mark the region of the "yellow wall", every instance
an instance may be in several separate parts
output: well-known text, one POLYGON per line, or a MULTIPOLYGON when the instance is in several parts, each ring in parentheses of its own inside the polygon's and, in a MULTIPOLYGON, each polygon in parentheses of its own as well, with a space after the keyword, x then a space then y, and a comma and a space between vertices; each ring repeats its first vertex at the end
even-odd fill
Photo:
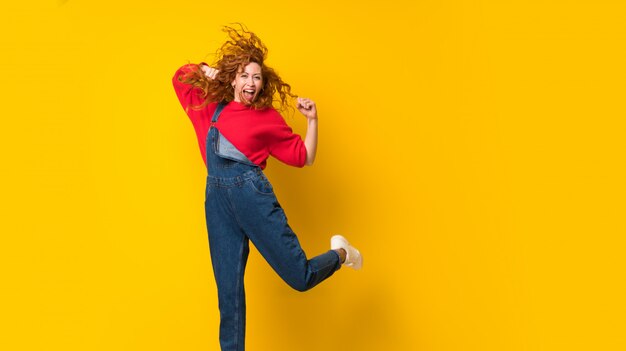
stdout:
MULTIPOLYGON (((203 216, 205 172, 193 130, 171 89, 170 78, 181 64, 206 60, 224 39, 221 25, 242 21, 270 47, 269 62, 300 95, 315 98, 320 110, 320 147, 316 166, 300 170, 272 161, 266 170, 304 247, 310 255, 326 250, 331 233, 344 233, 366 255, 363 272, 344 270, 314 290, 302 295, 284 285, 254 250, 247 271, 249 350, 425 350, 625 350, 624 290, 625 136, 625 10, 617 1, 314 1, 108 1, 4 1, 0 9, 1 147, 1 306, 0 350, 217 350, 218 313, 203 216)), ((298 133, 306 131, 303 116, 286 117, 298 133)))

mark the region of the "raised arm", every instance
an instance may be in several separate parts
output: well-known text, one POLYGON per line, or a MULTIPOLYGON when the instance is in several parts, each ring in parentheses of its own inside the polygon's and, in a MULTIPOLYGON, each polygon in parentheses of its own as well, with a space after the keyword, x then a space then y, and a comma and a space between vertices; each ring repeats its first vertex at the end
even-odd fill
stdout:
POLYGON ((298 110, 306 117, 308 122, 306 135, 304 141, 306 149, 306 165, 311 166, 314 162, 316 155, 318 136, 318 120, 315 102, 307 98, 298 98, 297 105, 298 110))
POLYGON ((205 100, 202 94, 204 93, 200 87, 201 82, 207 78, 212 79, 216 77, 218 71, 215 69, 210 67, 205 63, 201 63, 199 64, 188 64, 183 66, 177 70, 172 79, 173 85, 178 98, 183 108, 187 111, 189 106, 196 106, 202 104, 205 100))

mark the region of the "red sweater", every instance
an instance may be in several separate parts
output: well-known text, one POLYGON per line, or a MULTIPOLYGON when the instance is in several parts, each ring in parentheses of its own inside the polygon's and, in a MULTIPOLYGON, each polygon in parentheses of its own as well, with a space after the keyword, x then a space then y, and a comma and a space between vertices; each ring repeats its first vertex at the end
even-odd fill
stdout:
MULTIPOLYGON (((222 135, 227 139, 252 162, 264 169, 266 165, 266 161, 270 154, 286 164, 298 167, 304 167, 306 160, 306 148, 301 137, 293 132, 279 113, 273 108, 255 110, 245 105, 232 101, 222 110, 218 121, 215 125, 222 135)), ((173 78, 173 85, 179 100, 190 119, 194 127, 204 162, 206 163, 206 138, 210 127, 211 119, 218 103, 211 103, 200 110, 194 110, 190 106, 200 105, 203 101, 201 97, 201 89, 180 82, 179 78, 199 69, 197 64, 189 64, 178 69, 173 78)))

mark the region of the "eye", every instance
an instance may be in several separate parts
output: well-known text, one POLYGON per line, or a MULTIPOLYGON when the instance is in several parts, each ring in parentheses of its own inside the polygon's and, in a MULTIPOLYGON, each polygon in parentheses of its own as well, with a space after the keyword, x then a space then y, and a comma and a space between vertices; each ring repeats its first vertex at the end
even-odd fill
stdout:
POLYGON ((254 79, 258 81, 262 80, 261 79, 261 77, 259 76, 255 76, 254 79))

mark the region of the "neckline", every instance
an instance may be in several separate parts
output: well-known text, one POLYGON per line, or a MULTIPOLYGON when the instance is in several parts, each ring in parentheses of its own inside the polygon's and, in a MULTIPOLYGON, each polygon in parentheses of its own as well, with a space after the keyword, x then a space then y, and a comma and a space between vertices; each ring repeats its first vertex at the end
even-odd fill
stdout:
POLYGON ((227 105, 230 109, 237 110, 242 110, 249 109, 249 106, 243 104, 239 102, 232 100, 227 105))

